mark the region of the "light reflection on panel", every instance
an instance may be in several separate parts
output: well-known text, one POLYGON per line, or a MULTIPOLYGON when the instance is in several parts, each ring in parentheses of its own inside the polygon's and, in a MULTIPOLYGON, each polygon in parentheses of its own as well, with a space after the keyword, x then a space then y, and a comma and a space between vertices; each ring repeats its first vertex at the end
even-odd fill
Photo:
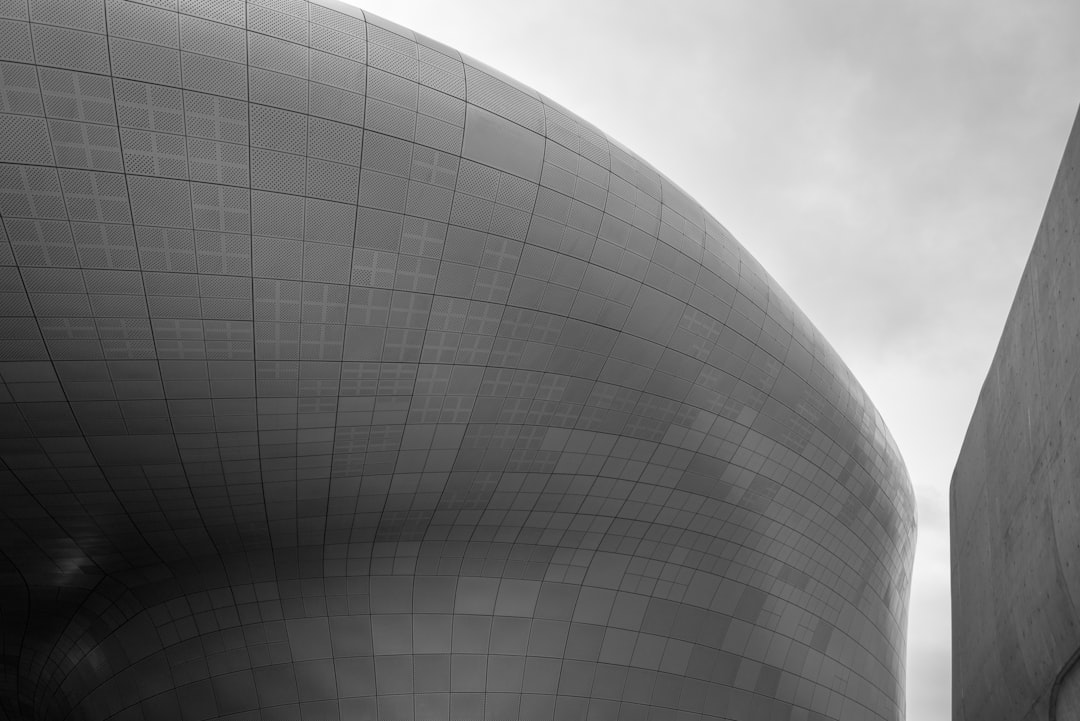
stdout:
POLYGON ((656 170, 553 102, 434 41, 335 3, 17 0, 0 9, 0 536, 0 599, 4 603, 0 707, 11 718, 348 719, 901 719, 907 593, 914 539, 914 504, 902 459, 862 389, 805 317, 722 226, 656 170))

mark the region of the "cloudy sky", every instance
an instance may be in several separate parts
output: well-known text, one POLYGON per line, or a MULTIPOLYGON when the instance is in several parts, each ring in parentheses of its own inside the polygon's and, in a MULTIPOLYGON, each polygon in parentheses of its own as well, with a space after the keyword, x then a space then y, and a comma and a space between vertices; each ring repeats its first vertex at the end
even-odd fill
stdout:
POLYGON ((634 150, 696 198, 747 246, 830 340, 875 401, 906 459, 919 501, 920 529, 909 624, 908 718, 914 721, 946 721, 951 716, 948 519, 948 485, 959 448, 1036 231, 1080 98, 1080 4, 1072 0, 692 0, 549 0, 527 3, 482 0, 366 0, 361 7, 455 47, 553 98, 634 150))

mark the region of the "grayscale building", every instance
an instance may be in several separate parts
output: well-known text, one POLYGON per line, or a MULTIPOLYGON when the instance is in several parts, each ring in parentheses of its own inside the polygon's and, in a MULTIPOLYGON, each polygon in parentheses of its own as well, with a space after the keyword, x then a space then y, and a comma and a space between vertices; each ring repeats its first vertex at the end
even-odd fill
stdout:
POLYGON ((984 382, 953 476, 950 494, 953 632, 953 718, 957 721, 1015 721, 1080 719, 1080 453, 1080 378, 1076 370, 1080 352, 1080 119, 1074 126, 988 376, 984 382))
POLYGON ((902 719, 904 712, 905 623, 915 521, 912 491, 897 448, 860 386, 803 314, 719 223, 652 167, 555 103, 443 45, 341 4, 283 0, 0 0, 0 719, 467 720, 902 719))

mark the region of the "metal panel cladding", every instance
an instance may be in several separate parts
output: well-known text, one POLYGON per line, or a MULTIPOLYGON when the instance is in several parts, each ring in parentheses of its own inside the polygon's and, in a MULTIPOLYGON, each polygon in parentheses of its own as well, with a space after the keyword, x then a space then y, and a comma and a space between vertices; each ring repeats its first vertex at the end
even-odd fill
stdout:
POLYGON ((907 473, 885 426, 848 370, 786 295, 717 221, 649 165, 552 101, 438 43, 346 6, 290 0, 8 0, 0 3, 0 613, 0 708, 8 719, 590 719, 898 719, 903 716, 904 634, 915 515, 907 473))

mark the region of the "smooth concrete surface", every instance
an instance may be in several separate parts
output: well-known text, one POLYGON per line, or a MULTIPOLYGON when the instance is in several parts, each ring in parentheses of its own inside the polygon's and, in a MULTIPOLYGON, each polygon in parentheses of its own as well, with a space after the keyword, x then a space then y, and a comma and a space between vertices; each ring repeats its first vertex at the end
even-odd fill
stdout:
MULTIPOLYGON (((1051 686, 1080 645, 1080 374, 1080 168, 1080 130, 1074 125, 1029 259, 964 442, 952 480, 951 501, 953 656, 953 704, 955 721, 1030 721, 1051 718, 1051 686)), ((1056 718, 1075 718, 1076 670, 1064 677, 1058 704, 1065 711, 1056 718)))

